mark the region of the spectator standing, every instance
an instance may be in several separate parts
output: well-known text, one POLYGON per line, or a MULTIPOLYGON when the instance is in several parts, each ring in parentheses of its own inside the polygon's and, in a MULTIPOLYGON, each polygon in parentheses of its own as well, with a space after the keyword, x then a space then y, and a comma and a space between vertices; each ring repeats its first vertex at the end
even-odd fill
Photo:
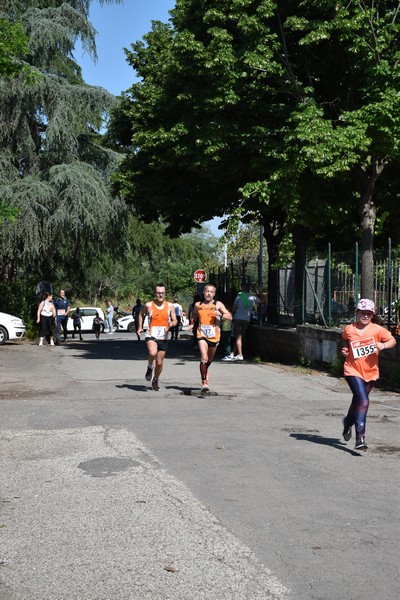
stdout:
POLYGON ((50 345, 54 346, 53 333, 53 327, 54 319, 56 315, 56 311, 53 302, 53 296, 51 293, 45 292, 42 300, 39 304, 37 312, 37 323, 40 325, 39 330, 39 346, 43 346, 43 342, 46 335, 50 345))
POLYGON ((232 320, 227 319, 223 319, 221 325, 221 337, 222 353, 224 356, 222 360, 227 361, 231 361, 231 352, 232 344, 231 346, 232 332, 232 320))
POLYGON ((108 304, 106 311, 106 317, 108 324, 109 329, 108 333, 111 334, 113 333, 113 321, 114 311, 114 307, 111 301, 109 300, 107 304, 108 304))
POLYGON ((96 315, 93 320, 93 331, 94 329, 96 339, 99 339, 103 324, 103 320, 100 316, 98 312, 96 312, 96 315))
POLYGON ((73 324, 74 330, 72 336, 73 339, 75 339, 75 334, 79 332, 79 338, 82 342, 81 325, 83 320, 82 318, 82 314, 79 307, 77 307, 74 312, 72 319, 73 319, 73 324))
POLYGON ((344 375, 353 395, 351 404, 347 414, 342 420, 343 426, 343 438, 348 442, 351 438, 353 425, 355 426, 356 440, 355 449, 364 450, 368 447, 365 440, 366 424, 366 419, 369 406, 369 395, 375 382, 379 377, 378 358, 381 351, 392 348, 396 345, 396 340, 388 330, 371 321, 376 313, 374 302, 368 299, 361 299, 358 303, 356 313, 356 322, 346 326, 342 335, 344 342, 342 353, 345 358, 344 367, 344 375))
POLYGON ((137 299, 135 305, 132 309, 132 315, 134 322, 135 331, 137 336, 137 341, 141 342, 140 341, 141 339, 139 333, 138 335, 139 321, 139 315, 142 309, 143 309, 143 305, 141 301, 141 299, 137 299))
POLYGON ((68 298, 67 298, 63 289, 61 289, 59 293, 59 297, 55 300, 54 304, 56 312, 56 345, 58 345, 60 341, 60 337, 61 329, 63 330, 63 340, 65 344, 67 341, 67 331, 68 317, 70 309, 70 302, 68 298))
POLYGON ((235 344, 233 353, 231 353, 231 360, 243 361, 243 339, 245 338, 250 322, 252 313, 258 302, 257 297, 250 294, 250 285, 245 283, 241 285, 241 290, 237 296, 232 307, 233 319, 233 335, 235 338, 235 344))
POLYGON ((179 328, 182 321, 183 313, 183 309, 181 305, 179 303, 177 298, 174 298, 174 302, 173 304, 175 312, 175 315, 177 323, 172 329, 171 327, 171 339, 174 340, 178 340, 179 332, 179 328))
POLYGON ((165 284, 156 284, 154 295, 155 294, 154 300, 146 303, 139 315, 139 327, 137 332, 139 336, 143 329, 143 321, 147 314, 149 321, 149 330, 146 334, 145 340, 147 345, 148 357, 148 363, 145 378, 148 381, 152 381, 152 389, 159 392, 159 380, 163 367, 163 363, 168 346, 169 332, 170 327, 176 326, 176 318, 173 304, 165 300, 166 292, 165 284))

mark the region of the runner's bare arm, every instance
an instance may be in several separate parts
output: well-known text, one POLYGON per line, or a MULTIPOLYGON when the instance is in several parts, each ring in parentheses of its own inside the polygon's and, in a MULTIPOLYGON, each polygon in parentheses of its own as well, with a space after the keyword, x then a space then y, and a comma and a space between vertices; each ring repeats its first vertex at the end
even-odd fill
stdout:
POLYGON ((219 312, 220 316, 224 319, 228 320, 232 320, 232 315, 227 309, 223 303, 219 301, 217 301, 216 306, 216 308, 219 312))
POLYGON ((168 303, 169 309, 169 315, 170 323, 170 327, 175 327, 178 323, 176 316, 175 309, 172 303, 168 303))
POLYGON ((347 341, 343 341, 342 354, 342 355, 346 357, 349 356, 349 350, 348 343, 347 341))
POLYGON ((139 313, 138 318, 138 328, 136 334, 140 335, 143 330, 143 321, 146 315, 149 314, 150 307, 150 303, 146 303, 143 307, 139 313))
POLYGON ((393 348, 396 344, 396 339, 393 337, 390 338, 390 339, 384 342, 378 342, 377 345, 378 350, 382 350, 389 349, 393 348))
POLYGON ((198 308, 200 303, 198 302, 197 301, 194 305, 190 322, 189 327, 190 330, 193 330, 194 324, 195 321, 198 315, 198 308))

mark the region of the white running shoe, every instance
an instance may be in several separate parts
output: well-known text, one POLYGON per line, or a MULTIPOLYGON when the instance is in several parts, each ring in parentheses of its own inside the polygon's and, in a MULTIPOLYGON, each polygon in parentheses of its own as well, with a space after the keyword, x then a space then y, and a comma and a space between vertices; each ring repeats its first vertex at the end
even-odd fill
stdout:
POLYGON ((233 360, 231 356, 229 355, 226 356, 222 358, 224 359, 221 360, 226 361, 231 361, 233 360))
POLYGON ((208 392, 209 390, 208 380, 203 380, 201 383, 201 392, 208 392))
POLYGON ((242 354, 237 354, 239 355, 234 356, 234 360, 237 361, 243 361, 244 359, 242 354))

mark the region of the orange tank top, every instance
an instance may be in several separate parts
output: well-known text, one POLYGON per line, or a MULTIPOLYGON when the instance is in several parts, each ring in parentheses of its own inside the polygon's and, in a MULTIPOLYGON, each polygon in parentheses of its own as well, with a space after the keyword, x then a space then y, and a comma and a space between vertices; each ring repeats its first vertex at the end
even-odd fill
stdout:
POLYGON ((151 309, 149 317, 150 335, 156 339, 167 339, 168 335, 169 327, 169 303, 164 301, 163 306, 159 307, 152 301, 151 305, 151 309))
POLYGON ((198 330, 198 338, 205 338, 211 342, 216 343, 220 341, 220 320, 215 316, 214 311, 216 308, 216 304, 212 303, 208 304, 200 303, 198 310, 199 323, 198 330))

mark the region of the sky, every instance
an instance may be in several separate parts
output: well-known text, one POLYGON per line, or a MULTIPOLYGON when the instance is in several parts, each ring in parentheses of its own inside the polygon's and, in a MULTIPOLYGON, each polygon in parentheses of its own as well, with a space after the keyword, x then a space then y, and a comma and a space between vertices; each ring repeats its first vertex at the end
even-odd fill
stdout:
MULTIPOLYGON (((90 21, 97 31, 96 42, 98 59, 95 64, 87 53, 83 53, 81 46, 77 45, 75 57, 82 70, 83 79, 88 84, 102 87, 115 95, 119 95, 128 89, 136 79, 135 73, 126 61, 126 57, 123 48, 130 48, 131 44, 140 39, 151 30, 151 21, 158 20, 166 23, 169 18, 169 12, 175 5, 175 0, 125 0, 123 4, 106 4, 101 7, 98 1, 94 0, 90 12, 90 21)), ((217 218, 207 223, 214 235, 219 236, 223 233, 217 228, 222 219, 217 218)))
POLYGON ((103 87, 115 95, 127 90, 135 80, 135 74, 132 68, 128 65, 123 48, 130 48, 131 44, 140 39, 151 30, 151 20, 158 20, 167 23, 169 16, 168 11, 175 6, 175 0, 124 0, 124 4, 106 4, 101 7, 98 1, 94 0, 90 12, 90 20, 97 32, 96 41, 98 60, 95 65, 87 53, 83 54, 80 45, 76 50, 75 55, 77 62, 81 65, 84 79, 88 84, 103 87))

